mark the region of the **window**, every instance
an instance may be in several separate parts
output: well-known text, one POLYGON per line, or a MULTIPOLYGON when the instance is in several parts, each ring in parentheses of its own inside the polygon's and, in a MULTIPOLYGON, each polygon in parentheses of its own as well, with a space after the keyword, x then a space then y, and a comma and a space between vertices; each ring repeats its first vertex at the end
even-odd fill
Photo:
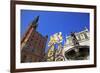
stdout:
POLYGON ((85 38, 84 34, 82 32, 80 35, 81 40, 84 40, 85 38))
POLYGON ((84 33, 85 38, 88 39, 87 33, 84 33))
POLYGON ((81 40, 80 35, 77 35, 76 37, 79 42, 81 40))

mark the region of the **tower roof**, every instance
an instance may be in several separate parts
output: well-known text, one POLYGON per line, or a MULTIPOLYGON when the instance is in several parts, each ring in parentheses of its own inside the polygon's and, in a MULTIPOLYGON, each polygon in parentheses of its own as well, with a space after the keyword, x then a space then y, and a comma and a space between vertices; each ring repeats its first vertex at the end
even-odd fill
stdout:
POLYGON ((26 32, 22 38, 21 43, 21 44, 26 40, 24 39, 29 38, 30 34, 31 34, 34 27, 35 31, 38 25, 39 16, 38 16, 36 17, 35 17, 31 24, 28 28, 26 32), (31 33, 29 33, 30 31, 31 33))
POLYGON ((32 26, 36 28, 38 25, 39 16, 38 16, 36 17, 35 17, 31 24, 32 26))

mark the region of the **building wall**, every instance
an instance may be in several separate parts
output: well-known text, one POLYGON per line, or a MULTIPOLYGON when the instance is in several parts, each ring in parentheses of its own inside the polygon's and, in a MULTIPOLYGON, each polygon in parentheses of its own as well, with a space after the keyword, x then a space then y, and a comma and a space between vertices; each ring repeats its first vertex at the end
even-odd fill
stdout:
MULTIPOLYGON (((90 46, 90 45, 89 41, 90 43, 89 38, 90 38, 89 35, 89 31, 86 29, 80 32, 76 33, 75 34, 75 35, 78 40, 80 46, 90 46)), ((66 39, 66 40, 63 51, 63 55, 65 59, 66 60, 67 60, 65 56, 65 52, 69 50, 70 49, 76 45, 73 45, 72 39, 71 36, 67 36, 66 39)))
MULTIPOLYGON (((29 38, 27 42, 23 48, 22 52, 24 49, 24 51, 28 51, 23 55, 25 55, 29 57, 29 55, 32 59, 35 59, 31 61, 35 61, 33 62, 37 61, 35 62, 40 61, 42 61, 44 56, 45 51, 46 39, 47 38, 45 38, 37 32, 35 31, 33 32, 32 32, 30 37, 29 38), (30 56, 31 54, 34 56, 30 56), (28 55, 28 53, 29 53, 29 54, 28 55)), ((24 59, 25 61, 29 58, 25 58, 27 59, 24 59)))
POLYGON ((38 19, 36 19, 32 22, 35 24, 31 24, 29 28, 26 33, 25 38, 24 36, 24 41, 22 38, 21 47, 21 62, 40 62, 44 61, 45 52, 45 48, 47 40, 47 36, 45 36, 45 37, 40 34, 40 33, 36 31, 37 23, 38 19))

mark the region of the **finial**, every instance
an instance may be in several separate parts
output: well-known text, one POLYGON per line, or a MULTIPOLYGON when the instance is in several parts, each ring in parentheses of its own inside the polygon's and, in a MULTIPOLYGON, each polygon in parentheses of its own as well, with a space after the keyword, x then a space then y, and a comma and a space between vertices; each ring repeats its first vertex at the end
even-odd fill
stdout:
POLYGON ((85 31, 88 31, 88 29, 85 25, 85 31))

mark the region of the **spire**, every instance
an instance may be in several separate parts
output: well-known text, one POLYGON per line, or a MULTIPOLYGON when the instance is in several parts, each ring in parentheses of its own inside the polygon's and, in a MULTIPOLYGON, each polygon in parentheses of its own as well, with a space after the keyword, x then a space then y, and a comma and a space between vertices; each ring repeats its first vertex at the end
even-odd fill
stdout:
POLYGON ((84 27, 85 31, 88 31, 88 28, 86 26, 84 27))
POLYGON ((35 17, 32 23, 32 25, 35 29, 38 25, 39 16, 35 17))

